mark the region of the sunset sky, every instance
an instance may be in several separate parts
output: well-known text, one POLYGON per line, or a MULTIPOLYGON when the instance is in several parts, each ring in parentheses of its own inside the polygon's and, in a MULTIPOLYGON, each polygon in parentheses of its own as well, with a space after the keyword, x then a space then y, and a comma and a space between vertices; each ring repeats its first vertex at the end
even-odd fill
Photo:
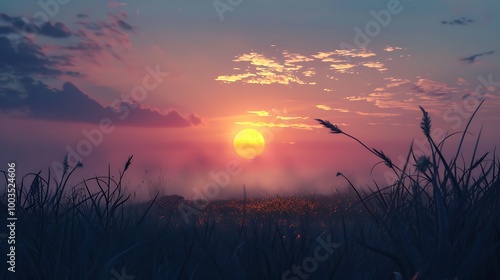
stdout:
MULTIPOLYGON (((313 119, 326 119, 373 147, 380 148, 397 163, 404 157, 412 140, 423 143, 419 125, 422 105, 431 114, 435 128, 450 133, 463 130, 469 116, 482 98, 488 97, 470 128, 476 135, 483 124, 482 147, 490 151, 499 143, 500 99, 500 2, 495 0, 466 1, 460 0, 418 1, 299 1, 295 0, 145 1, 23 1, 3 0, 0 11, 0 156, 4 171, 7 161, 17 161, 20 173, 54 170, 67 153, 77 154, 84 166, 74 174, 78 179, 106 174, 108 163, 116 175, 130 154, 135 156, 127 181, 131 188, 147 190, 149 182, 163 177, 167 183, 166 190, 190 198, 194 188, 210 181, 209 173, 225 170, 228 162, 237 162, 242 172, 232 178, 226 193, 241 194, 243 184, 256 194, 295 193, 299 191, 326 193, 345 183, 334 175, 340 171, 361 185, 370 184, 372 178, 384 181, 385 166, 380 165, 370 172, 377 159, 352 140, 340 135, 330 134, 313 119), (251 160, 238 157, 232 141, 239 130, 253 128, 262 131, 266 144, 263 154, 251 160)), ((458 138, 454 137, 448 145, 451 149, 458 138)), ((69 164, 77 163, 73 156, 69 164)))

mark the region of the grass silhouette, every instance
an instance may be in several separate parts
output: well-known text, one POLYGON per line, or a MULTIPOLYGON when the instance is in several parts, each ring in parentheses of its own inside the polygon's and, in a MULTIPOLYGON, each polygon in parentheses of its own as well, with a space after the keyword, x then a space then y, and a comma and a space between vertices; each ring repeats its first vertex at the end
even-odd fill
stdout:
MULTIPOLYGON (((424 108, 420 107, 423 116, 420 127, 431 148, 431 154, 417 157, 411 146, 405 165, 401 167, 395 166, 388 156, 374 148, 370 149, 358 139, 349 135, 327 121, 316 120, 335 134, 343 134, 355 140, 380 159, 394 172, 398 179, 394 185, 381 189, 377 185, 375 190, 363 197, 356 191, 360 200, 369 213, 379 234, 385 237, 386 242, 379 244, 361 239, 360 242, 364 247, 393 261, 404 279, 491 279, 500 277, 498 266, 500 258, 500 243, 498 238, 500 226, 499 198, 500 188, 500 167, 498 157, 493 153, 490 161, 485 160, 489 153, 476 157, 481 132, 477 138, 469 165, 465 161, 459 166, 462 145, 472 120, 483 102, 476 109, 470 118, 465 129, 462 133, 460 142, 454 157, 448 161, 441 151, 447 137, 438 145, 431 136, 432 121, 428 113, 424 108), (412 173, 409 165, 411 158, 415 163, 416 173, 412 173)), ((344 175, 338 174, 346 179, 351 187, 356 189, 344 175)))
MULTIPOLYGON (((325 120, 316 120, 334 134, 347 136, 360 144, 389 168, 398 179, 387 187, 374 183, 371 190, 359 190, 347 177, 340 173, 350 187, 348 191, 323 196, 283 197, 248 199, 212 201, 200 214, 196 222, 186 224, 175 206, 178 201, 193 203, 178 197, 158 197, 146 203, 135 203, 124 190, 122 179, 132 163, 132 157, 128 158, 116 181, 109 167, 106 175, 85 179, 74 185, 69 185, 69 179, 82 164, 70 167, 65 158, 62 178, 52 178, 49 170, 44 178, 41 172, 27 174, 21 179, 17 189, 17 251, 16 279, 114 279, 113 272, 125 272, 136 279, 281 279, 284 272, 313 254, 319 236, 328 234, 339 247, 309 275, 309 279, 389 279, 393 276, 400 279, 500 279, 500 164, 496 153, 477 155, 480 133, 471 158, 466 162, 460 153, 475 111, 461 135, 461 139, 454 157, 447 160, 442 151, 446 139, 437 144, 431 136, 432 124, 429 114, 422 108, 421 129, 431 148, 430 155, 417 155, 411 146, 403 166, 398 166, 382 151, 368 146, 358 139, 325 120)), ((14 279, 12 274, 2 269, 0 279, 14 279)), ((7 198, 5 192, 0 199, 2 208, 6 205, 7 198)), ((2 209, 0 219, 5 220, 6 210, 2 209)), ((2 251, 6 252, 7 244, 1 242, 2 251)), ((0 260, 6 262, 4 253, 0 260)))

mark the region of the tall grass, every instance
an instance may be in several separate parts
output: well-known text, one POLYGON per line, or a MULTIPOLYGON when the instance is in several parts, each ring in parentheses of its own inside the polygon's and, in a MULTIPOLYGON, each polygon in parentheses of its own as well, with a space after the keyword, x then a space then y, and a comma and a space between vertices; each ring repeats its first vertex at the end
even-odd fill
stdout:
MULTIPOLYGON (((138 279, 281 279, 284 272, 313 254, 319 236, 330 235, 339 246, 307 279, 390 279, 394 275, 404 279, 500 279, 499 219, 500 165, 495 153, 477 156, 479 135, 471 158, 465 161, 460 153, 470 122, 463 133, 454 135, 461 139, 455 155, 448 160, 442 151, 445 141, 436 144, 431 136, 432 121, 423 107, 421 128, 433 151, 427 155, 417 155, 411 147, 405 165, 397 167, 382 150, 370 148, 362 141, 325 120, 317 120, 335 134, 344 135, 356 141, 384 163, 398 180, 389 186, 374 185, 370 191, 360 189, 341 173, 336 174, 345 179, 351 190, 327 196, 289 197, 276 197, 264 199, 245 199, 226 201, 212 201, 191 224, 186 224, 175 206, 177 202, 157 196, 147 203, 135 203, 132 196, 124 191, 123 178, 133 162, 130 156, 115 180, 109 166, 106 175, 85 179, 76 184, 70 184, 81 164, 70 167, 65 159, 62 178, 54 178, 49 170, 44 177, 42 172, 26 174, 18 184, 17 263, 15 276, 6 270, 0 272, 0 279, 112 279, 123 272, 138 279)), ((6 193, 0 197, 0 204, 6 205, 6 193)), ((6 210, 1 209, 0 219, 5 221, 6 210)), ((0 246, 4 253, 7 249, 4 241, 0 246)), ((5 264, 5 253, 0 259, 5 264)))
MULTIPOLYGON (((316 120, 335 134, 343 134, 355 140, 389 167, 397 178, 396 183, 381 189, 377 184, 369 194, 362 196, 358 193, 359 199, 369 213, 376 229, 386 242, 372 242, 369 238, 359 240, 364 247, 392 261, 397 264, 398 272, 406 279, 498 279, 500 275, 500 191, 500 162, 494 151, 488 159, 489 152, 482 155, 477 154, 481 131, 477 137, 471 158, 466 161, 462 154, 463 143, 472 120, 480 107, 481 103, 469 120, 465 129, 460 135, 460 140, 455 155, 447 160, 442 151, 448 137, 438 144, 431 136, 432 123, 428 112, 421 106, 422 116, 420 127, 431 148, 430 155, 415 155, 412 145, 408 153, 406 163, 401 167, 394 165, 389 157, 375 148, 370 148, 358 139, 346 133, 327 121, 316 120)), ((353 189, 356 188, 344 177, 353 189)))

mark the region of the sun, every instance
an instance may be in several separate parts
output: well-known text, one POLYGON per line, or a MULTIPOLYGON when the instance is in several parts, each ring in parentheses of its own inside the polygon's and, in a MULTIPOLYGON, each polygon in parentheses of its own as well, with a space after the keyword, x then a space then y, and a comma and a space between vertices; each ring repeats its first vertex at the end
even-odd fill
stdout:
POLYGON ((244 129, 239 131, 234 138, 234 147, 237 154, 243 158, 248 159, 252 159, 259 155, 263 153, 265 146, 265 142, 264 138, 260 132, 254 129, 244 129))

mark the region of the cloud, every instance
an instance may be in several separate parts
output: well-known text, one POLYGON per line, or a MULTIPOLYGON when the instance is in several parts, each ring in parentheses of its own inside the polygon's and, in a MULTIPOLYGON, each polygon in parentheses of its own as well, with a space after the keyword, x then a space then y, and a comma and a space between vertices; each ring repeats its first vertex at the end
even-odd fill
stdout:
POLYGON ((309 69, 301 73, 303 74, 303 75, 307 77, 311 77, 315 75, 316 73, 316 71, 314 71, 314 68, 309 68, 309 69))
POLYGON ((459 90, 457 88, 448 86, 446 83, 439 82, 428 79, 421 78, 414 84, 412 88, 415 92, 424 94, 427 96, 440 99, 449 99, 453 93, 459 93, 459 90))
MULTIPOLYGON (((388 92, 374 92, 364 96, 351 96, 345 97, 345 99, 352 102, 359 101, 364 101, 368 102, 373 103, 376 107, 385 109, 390 108, 399 108, 409 110, 418 110, 418 106, 414 105, 416 103, 413 103, 415 100, 407 94, 400 94, 388 92)), ((359 116, 363 114, 363 112, 358 112, 359 116)))
MULTIPOLYGON (((367 112, 355 111, 354 113, 359 115, 366 116, 386 117, 399 116, 402 114, 393 113, 389 113, 371 112, 367 112)), ((328 111, 334 110, 332 111, 338 111, 344 113, 348 113, 352 111, 346 109, 332 108, 330 106, 324 105, 316 105, 316 109, 317 108, 328 111)), ((363 99, 355 99, 357 100, 365 100, 369 101, 374 100, 369 98, 365 98, 363 99)), ((353 101, 354 99, 355 98, 348 98, 348 100, 353 101)), ((371 95, 372 98, 376 95, 371 95)))
POLYGON ((395 113, 389 113, 371 112, 366 112, 356 111, 355 113, 359 115, 366 116, 386 117, 401 116, 401 114, 395 113))
POLYGON ((17 46, 18 52, 12 47, 10 40, 0 35, 0 61, 2 62, 0 65, 0 73, 3 75, 11 75, 19 78, 31 75, 35 75, 54 78, 67 74, 64 70, 57 68, 60 66, 71 65, 71 57, 63 55, 51 56, 46 54, 42 47, 33 43, 29 40, 24 40, 17 46))
POLYGON ((317 54, 313 55, 314 58, 319 59, 321 60, 331 56, 332 55, 336 53, 334 52, 318 52, 317 54))
POLYGON ((338 73, 350 74, 354 74, 355 72, 351 70, 356 66, 355 64, 345 63, 341 63, 339 64, 332 64, 330 65, 330 69, 335 71, 338 73))
POLYGON ((15 17, 0 13, 0 20, 10 24, 0 27, 0 112, 13 116, 67 122, 76 122, 97 124, 104 118, 110 118, 116 125, 133 126, 162 127, 184 127, 201 125, 203 120, 194 114, 188 114, 184 115, 175 110, 162 110, 152 107, 148 107, 135 102, 122 100, 117 102, 111 107, 104 107, 72 84, 66 82, 61 89, 51 88, 41 80, 48 79, 60 79, 66 76, 73 77, 80 77, 84 76, 75 67, 75 61, 93 61, 98 64, 104 56, 97 56, 107 52, 119 60, 118 47, 127 47, 130 43, 128 36, 124 31, 134 31, 133 27, 126 22, 126 14, 122 12, 117 15, 108 14, 106 20, 92 22, 89 15, 83 14, 77 16, 77 24, 78 30, 72 32, 64 24, 48 22, 41 27, 38 34, 56 38, 64 38, 73 36, 70 44, 42 45, 34 42, 39 38, 20 37, 15 50, 6 35, 21 28, 24 23, 19 17, 15 17))
MULTIPOLYGON (((318 72, 315 67, 309 66, 312 64, 316 66, 321 63, 328 63, 330 69, 336 73, 347 74, 356 74, 355 68, 362 66, 375 69, 381 72, 387 70, 384 64, 378 61, 364 61, 366 59, 377 55, 373 52, 363 48, 360 49, 338 49, 326 52, 317 52, 316 54, 306 55, 286 50, 282 51, 278 51, 278 55, 272 56, 257 52, 244 53, 235 57, 232 62, 249 64, 247 67, 234 67, 232 69, 241 73, 237 73, 217 76, 216 81, 221 81, 225 83, 230 83, 239 82, 251 84, 277 84, 288 85, 292 84, 309 85, 316 85, 319 81, 311 81, 312 78, 316 78, 318 72), (246 70, 241 74, 242 69, 246 70)), ((337 79, 335 78, 327 76, 331 79, 337 79)), ((402 48, 394 47, 397 50, 402 48)))
POLYGON ((247 113, 255 114, 256 115, 260 117, 272 117, 276 119, 285 120, 307 119, 308 119, 308 117, 292 116, 286 116, 276 115, 265 110, 260 110, 258 111, 247 111, 247 113))
POLYGON ((364 58, 371 57, 377 55, 373 52, 369 51, 364 48, 360 48, 362 49, 354 49, 350 50, 346 49, 337 49, 333 51, 327 52, 319 52, 315 55, 313 55, 314 58, 322 60, 333 56, 336 57, 345 57, 356 58, 354 57, 364 58))
MULTIPOLYGON (((430 108, 429 111, 438 112, 447 108, 450 103, 442 101, 459 100, 464 93, 471 91, 467 87, 467 82, 462 78, 457 79, 455 84, 450 85, 446 83, 437 81, 427 78, 417 77, 416 82, 410 82, 409 80, 392 77, 384 78, 389 82, 386 88, 376 88, 371 94, 363 94, 359 96, 349 96, 344 99, 353 102, 365 101, 371 103, 375 106, 382 109, 389 108, 393 109, 397 108, 410 111, 418 110, 418 105, 430 108)), ((396 116, 399 112, 384 113, 360 112, 354 112, 360 115, 385 117, 396 116)))
POLYGON ((243 80, 249 77, 254 77, 257 75, 250 73, 241 73, 243 74, 229 75, 225 75, 219 76, 214 80, 218 81, 222 81, 225 83, 230 83, 238 81, 243 80))
POLYGON ((123 20, 122 21, 121 19, 117 20, 118 27, 119 26, 123 29, 130 31, 134 30, 133 29, 133 27, 129 24, 123 20))
POLYGON ((464 78, 458 77, 457 80, 457 85, 469 85, 469 84, 464 78))
POLYGON ((302 55, 285 51, 282 54, 286 63, 279 63, 276 59, 268 57, 261 53, 252 52, 250 53, 245 53, 235 58, 233 61, 238 62, 249 63, 254 69, 250 70, 250 72, 228 75, 220 75, 215 80, 224 82, 225 83, 231 83, 239 81, 251 84, 282 84, 287 85, 295 83, 298 84, 316 84, 313 82, 307 83, 298 76, 298 70, 303 67, 300 65, 296 65, 297 62, 310 61, 312 59, 302 55))
POLYGON ((17 31, 17 29, 13 27, 9 26, 0 26, 0 35, 5 35, 13 33, 16 33, 17 31))
POLYGON ((263 54, 256 53, 252 52, 253 53, 244 54, 240 56, 233 60, 235 62, 249 62, 253 65, 258 66, 262 66, 273 69, 274 70, 278 72, 282 72, 284 67, 284 66, 277 62, 273 59, 265 57, 263 54))
POLYGON ((108 8, 112 9, 123 6, 127 5, 129 3, 124 2, 114 1, 115 0, 110 0, 108 3, 108 8))
POLYGON ((388 52, 392 52, 396 50, 400 50, 403 48, 399 47, 398 47, 387 45, 384 49, 384 51, 388 52))
POLYGON ((332 108, 326 105, 323 105, 319 104, 321 105, 316 105, 316 108, 328 111, 331 110, 332 110, 332 108))
POLYGON ((67 122, 76 122, 98 124, 102 119, 107 118, 117 125, 149 127, 186 127, 200 125, 202 120, 193 113, 184 118, 180 113, 175 110, 170 110, 165 112, 161 112, 154 108, 144 107, 137 103, 120 102, 117 107, 104 107, 84 93, 71 83, 66 82, 61 90, 49 88, 46 84, 31 78, 21 78, 22 92, 7 88, 0 88, 0 111, 7 112, 22 112, 22 117, 67 122))
POLYGON ((82 17, 76 22, 81 28, 74 34, 81 39, 78 44, 66 47, 63 48, 81 53, 81 55, 96 62, 98 62, 96 58, 97 54, 106 52, 112 55, 117 59, 121 59, 118 53, 119 48, 128 49, 131 47, 131 42, 127 33, 128 32, 132 32, 136 29, 126 21, 127 16, 125 12, 121 12, 116 15, 112 14, 108 14, 106 20, 93 21, 88 16, 82 17))
POLYGON ((133 27, 125 22, 126 14, 122 12, 117 15, 108 14, 105 21, 92 21, 87 14, 78 14, 77 19, 78 30, 72 31, 62 23, 49 21, 40 26, 36 33, 53 38, 62 38, 73 37, 69 45, 55 45, 45 46, 36 43, 36 38, 30 37, 24 37, 19 34, 25 23, 20 17, 0 13, 0 19, 10 25, 0 27, 0 55, 1 61, 10 66, 10 70, 3 68, 2 70, 22 75, 35 74, 54 77, 66 74, 70 76, 83 76, 74 70, 66 71, 62 69, 68 66, 74 66, 73 62, 83 59, 99 64, 100 59, 96 56, 103 53, 111 54, 115 58, 120 59, 118 47, 128 48, 130 44, 127 34, 121 30, 133 31, 133 27), (11 33, 20 38, 13 44, 11 33))
POLYGON ((371 61, 369 62, 363 63, 362 65, 369 68, 373 68, 381 72, 383 72, 387 70, 387 69, 382 62, 376 61, 371 61))
POLYGON ((323 126, 319 125, 312 125, 300 123, 284 124, 286 123, 276 123, 256 122, 235 122, 235 124, 240 125, 244 125, 258 127, 274 127, 287 128, 291 128, 305 130, 311 130, 315 128, 320 128, 323 126))
POLYGON ((474 20, 465 18, 466 17, 461 17, 461 18, 453 20, 447 21, 442 21, 441 24, 448 25, 463 25, 461 26, 467 25, 473 22, 474 22, 474 20))
POLYGON ((332 110, 334 111, 338 111, 344 113, 346 113, 351 112, 349 110, 345 109, 337 108, 333 108, 327 105, 325 105, 319 104, 321 105, 316 105, 316 108, 328 111, 332 110))
POLYGON ((258 111, 247 111, 247 113, 255 114, 259 116, 269 116, 270 114, 269 112, 262 110, 258 111))
POLYGON ((0 18, 5 22, 9 23, 16 33, 20 33, 24 29, 28 29, 25 31, 31 32, 48 37, 55 38, 67 38, 73 35, 67 26, 60 22, 54 22, 48 21, 42 24, 37 25, 32 22, 25 22, 22 17, 14 16, 10 16, 4 13, 0 13, 0 18), (28 23, 29 28, 25 27, 28 23), (36 31, 32 29, 36 27, 36 31))
POLYGON ((310 118, 308 117, 292 116, 276 116, 277 119, 285 120, 289 120, 304 119, 304 120, 310 118))
POLYGON ((461 61, 464 61, 470 64, 473 64, 476 60, 477 58, 481 56, 493 54, 494 53, 493 49, 492 51, 489 51, 472 55, 468 57, 462 58, 461 61))
POLYGON ((389 81, 388 85, 387 83, 386 86, 387 88, 396 87, 398 87, 404 85, 411 82, 409 81, 411 80, 398 78, 392 77, 384 78, 384 80, 389 81))
POLYGON ((315 59, 296 53, 289 53, 288 51, 284 51, 283 54, 285 58, 285 65, 289 66, 293 66, 295 63, 300 62, 307 62, 312 61, 315 59))
POLYGON ((363 59, 375 56, 377 55, 375 53, 364 48, 355 50, 339 49, 328 52, 320 52, 311 56, 325 63, 329 63, 330 70, 343 74, 355 74, 354 68, 360 65, 372 68, 378 68, 379 71, 384 71, 386 70, 380 62, 367 62, 355 63, 350 61, 351 58, 363 59))

